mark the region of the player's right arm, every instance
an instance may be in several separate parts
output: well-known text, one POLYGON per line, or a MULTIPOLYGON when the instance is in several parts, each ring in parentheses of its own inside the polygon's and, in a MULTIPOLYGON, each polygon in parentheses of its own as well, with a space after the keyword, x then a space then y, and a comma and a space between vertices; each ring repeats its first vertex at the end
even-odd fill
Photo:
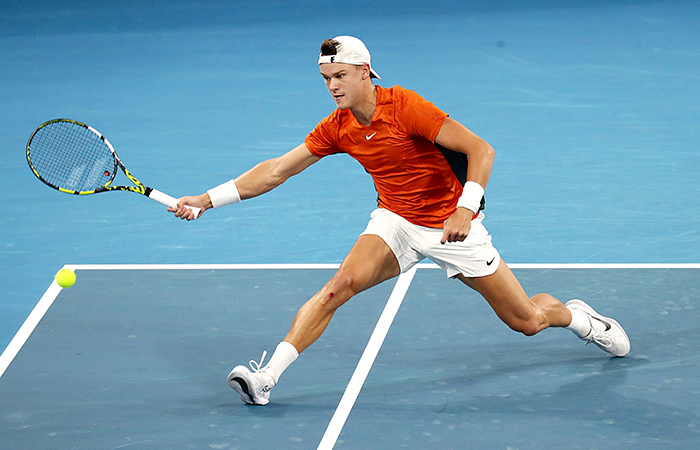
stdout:
MULTIPOLYGON (((305 144, 301 144, 292 150, 279 157, 261 162, 234 180, 237 189, 241 200, 255 197, 263 194, 279 186, 292 176, 296 175, 320 159, 309 151, 305 144)), ((168 208, 169 212, 174 212, 176 217, 191 220, 195 218, 191 211, 185 205, 200 207, 203 212, 214 207, 208 192, 197 196, 183 197, 179 199, 177 208, 168 208)))
POLYGON ((242 200, 255 197, 266 193, 282 184, 292 176, 297 174, 316 162, 320 159, 309 151, 305 144, 301 144, 292 150, 277 158, 271 159, 260 163, 234 180, 239 192, 242 200))

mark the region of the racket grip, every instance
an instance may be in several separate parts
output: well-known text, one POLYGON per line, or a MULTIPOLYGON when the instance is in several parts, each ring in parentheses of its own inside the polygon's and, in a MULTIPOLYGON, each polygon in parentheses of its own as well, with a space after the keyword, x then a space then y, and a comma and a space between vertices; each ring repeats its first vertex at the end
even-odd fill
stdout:
MULTIPOLYGON (((151 191, 148 195, 149 198, 170 207, 176 208, 178 201, 177 199, 169 195, 155 189, 151 189, 151 191)), ((195 219, 198 217, 201 210, 200 208, 191 206, 186 206, 194 212, 195 219)))

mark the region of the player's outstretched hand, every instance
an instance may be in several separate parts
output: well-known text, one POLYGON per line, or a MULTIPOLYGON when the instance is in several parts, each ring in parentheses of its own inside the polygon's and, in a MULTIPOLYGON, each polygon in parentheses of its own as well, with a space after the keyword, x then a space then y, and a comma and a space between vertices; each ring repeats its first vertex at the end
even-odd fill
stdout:
POLYGON ((448 242, 463 242, 467 237, 471 228, 471 221, 473 216, 473 212, 465 208, 460 207, 444 222, 443 235, 441 241, 442 245, 448 242))
POLYGON ((185 220, 191 221, 201 217, 204 212, 212 206, 207 194, 204 194, 199 196, 186 196, 179 199, 178 200, 177 208, 169 207, 167 210, 174 213, 175 217, 185 220), (197 217, 191 208, 192 207, 196 207, 201 209, 197 217))

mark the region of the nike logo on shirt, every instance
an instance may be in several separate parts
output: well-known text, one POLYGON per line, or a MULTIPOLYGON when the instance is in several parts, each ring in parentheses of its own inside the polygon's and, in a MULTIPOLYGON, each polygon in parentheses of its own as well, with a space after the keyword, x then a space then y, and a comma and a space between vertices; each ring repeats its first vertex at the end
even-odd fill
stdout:
POLYGON ((370 135, 366 135, 366 140, 368 140, 368 141, 372 139, 372 137, 373 137, 378 133, 376 132, 370 135))

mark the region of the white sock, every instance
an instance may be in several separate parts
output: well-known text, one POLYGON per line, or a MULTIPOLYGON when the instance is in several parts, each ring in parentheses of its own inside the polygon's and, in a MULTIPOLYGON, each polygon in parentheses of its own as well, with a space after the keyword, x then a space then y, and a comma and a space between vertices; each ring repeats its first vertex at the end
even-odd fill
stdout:
POLYGON ((298 353, 295 347, 290 343, 283 341, 276 348, 269 362, 264 370, 273 377, 276 384, 280 376, 298 357, 298 353))
POLYGON ((565 328, 572 330, 578 337, 583 337, 587 336, 591 331, 591 324, 589 316, 581 311, 569 309, 572 316, 572 320, 570 325, 565 328))

